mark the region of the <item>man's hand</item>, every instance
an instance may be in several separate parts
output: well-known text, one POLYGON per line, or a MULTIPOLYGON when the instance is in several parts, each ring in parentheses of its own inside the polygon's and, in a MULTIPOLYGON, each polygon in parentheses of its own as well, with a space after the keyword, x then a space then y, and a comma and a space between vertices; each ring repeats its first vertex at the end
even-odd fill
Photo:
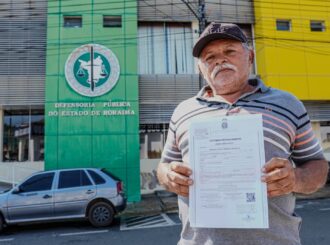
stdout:
POLYGON ((327 178, 328 168, 328 163, 324 160, 311 160, 306 162, 295 168, 292 165, 287 159, 279 158, 273 158, 268 162, 266 163, 262 170, 264 174, 262 177, 262 181, 266 183, 267 187, 268 197, 273 197, 288 194, 292 192, 298 193, 309 194, 315 192, 325 184, 327 178))
POLYGON ((287 159, 279 158, 273 158, 268 162, 266 163, 262 170, 264 174, 261 180, 267 184, 267 189, 268 197, 273 197, 288 194, 294 191, 296 180, 295 170, 291 163, 287 159))
POLYGON ((184 163, 180 162, 171 162, 170 164, 166 163, 160 163, 158 167, 157 174, 159 181, 161 185, 165 186, 168 191, 173 192, 177 194, 185 197, 189 196, 189 186, 193 184, 193 180, 188 177, 192 174, 192 172, 188 165, 184 163))

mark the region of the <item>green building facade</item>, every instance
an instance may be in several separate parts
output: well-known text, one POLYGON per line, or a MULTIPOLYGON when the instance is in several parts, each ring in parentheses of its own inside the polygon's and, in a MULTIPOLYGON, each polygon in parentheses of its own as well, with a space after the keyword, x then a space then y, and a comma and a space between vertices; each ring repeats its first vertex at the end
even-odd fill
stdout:
POLYGON ((136 1, 100 0, 71 0, 69 1, 48 1, 47 46, 45 101, 45 169, 84 167, 106 168, 123 180, 126 193, 129 201, 138 201, 140 197, 139 113, 137 64, 137 10, 136 1))

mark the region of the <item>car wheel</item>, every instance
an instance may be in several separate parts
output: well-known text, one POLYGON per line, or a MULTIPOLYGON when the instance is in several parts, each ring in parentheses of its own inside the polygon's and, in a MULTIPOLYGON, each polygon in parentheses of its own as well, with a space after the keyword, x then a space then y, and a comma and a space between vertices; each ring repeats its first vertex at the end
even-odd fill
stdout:
POLYGON ((102 227, 110 225, 112 223, 114 216, 114 210, 110 204, 103 202, 99 202, 94 204, 93 204, 89 210, 88 218, 90 223, 95 227, 102 227))

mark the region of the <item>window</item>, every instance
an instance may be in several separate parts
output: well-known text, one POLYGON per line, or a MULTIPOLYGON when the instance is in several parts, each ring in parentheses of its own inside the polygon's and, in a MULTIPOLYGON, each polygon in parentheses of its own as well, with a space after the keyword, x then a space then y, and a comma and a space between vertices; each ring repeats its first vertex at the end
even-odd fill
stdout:
POLYGON ((93 180, 96 185, 103 184, 106 182, 100 175, 95 172, 91 170, 88 170, 88 174, 89 173, 93 180))
POLYGON ((30 143, 29 147, 30 157, 29 156, 30 161, 43 161, 44 159, 44 111, 42 110, 31 110, 30 117, 30 121, 31 127, 30 125, 31 130, 30 135, 30 143))
POLYGON ((64 16, 64 19, 63 26, 67 28, 81 28, 82 26, 82 16, 80 15, 76 15, 78 16, 64 16))
POLYGON ((53 172, 51 173, 47 173, 36 175, 32 177, 27 180, 22 184, 19 186, 21 192, 27 192, 42 191, 51 190, 54 177, 54 173, 53 172))
POLYGON ((311 31, 316 32, 324 32, 325 30, 325 22, 323 21, 314 21, 313 19, 310 23, 310 25, 311 31))
POLYGON ((103 16, 103 27, 108 28, 116 27, 118 28, 122 27, 122 21, 121 16, 103 16))
POLYGON ((277 20, 276 22, 276 26, 278 31, 291 31, 291 21, 289 20, 277 20))
POLYGON ((40 161, 44 161, 44 110, 40 109, 23 109, 19 110, 4 110, 4 123, 3 146, 3 161, 9 162, 40 161))
POLYGON ((77 187, 84 186, 92 185, 91 181, 90 180, 84 171, 80 170, 74 170, 72 171, 61 171, 60 174, 59 180, 59 184, 58 188, 60 189, 65 188, 77 187))
POLYGON ((138 32, 139 38, 138 36, 139 74, 194 74, 194 60, 192 56, 192 28, 190 23, 150 23, 145 22, 139 23, 138 32))
POLYGON ((168 128, 168 124, 144 124, 146 125, 141 124, 140 127, 140 157, 143 159, 156 159, 161 158, 161 156, 165 143, 166 138, 167 136, 168 128))

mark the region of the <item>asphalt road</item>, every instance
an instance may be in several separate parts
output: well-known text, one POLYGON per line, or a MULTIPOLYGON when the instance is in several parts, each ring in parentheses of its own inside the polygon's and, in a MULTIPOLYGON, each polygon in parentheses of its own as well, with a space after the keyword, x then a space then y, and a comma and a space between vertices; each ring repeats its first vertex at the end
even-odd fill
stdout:
MULTIPOLYGON (((124 222, 117 218, 111 227, 96 229, 92 227, 86 222, 74 222, 31 225, 8 227, 0 236, 0 244, 21 245, 50 245, 54 244, 65 245, 101 245, 105 244, 118 245, 132 244, 137 245, 167 245, 176 244, 179 236, 181 227, 177 214, 172 214, 168 215, 159 215, 141 218, 141 217, 132 218, 124 222)), ((330 217, 330 199, 321 199, 323 200, 301 201, 297 201, 297 213, 303 217, 303 223, 301 232, 302 242, 303 245, 330 245, 330 239, 329 225, 330 217)))
POLYGON ((296 208, 296 212, 301 216, 302 216, 303 220, 301 231, 302 245, 330 245, 330 198, 328 199, 323 199, 307 201, 301 201, 297 202, 296 208))

